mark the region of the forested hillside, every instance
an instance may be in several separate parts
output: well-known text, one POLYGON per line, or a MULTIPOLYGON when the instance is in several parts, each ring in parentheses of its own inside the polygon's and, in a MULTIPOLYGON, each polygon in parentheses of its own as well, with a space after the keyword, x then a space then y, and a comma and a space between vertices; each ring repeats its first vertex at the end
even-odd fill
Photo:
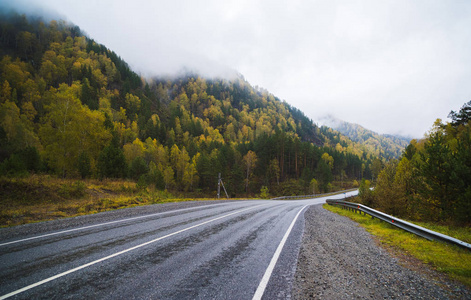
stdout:
POLYGON ((399 160, 391 160, 386 164, 379 174, 374 192, 368 189, 369 183, 364 181, 359 191, 363 202, 390 214, 401 217, 407 217, 414 220, 419 220, 439 222, 450 222, 469 225, 471 221, 471 101, 464 104, 458 113, 453 111, 448 115, 452 122, 444 122, 438 119, 422 141, 412 140, 399 160))
POLYGON ((82 34, 79 27, 60 21, 45 22, 40 18, 28 18, 24 15, 8 14, 0 17, 0 171, 3 175, 16 176, 30 172, 54 174, 62 177, 131 178, 143 186, 152 185, 159 189, 206 192, 214 192, 220 172, 230 194, 258 193, 262 186, 267 186, 271 194, 299 194, 331 190, 333 180, 370 178, 374 153, 329 128, 320 128, 300 111, 266 91, 254 88, 242 78, 226 79, 205 79, 193 73, 179 78, 141 78, 115 53, 82 34))
POLYGON ((329 126, 338 131, 352 140, 361 144, 365 147, 365 151, 373 153, 385 161, 392 159, 396 159, 400 157, 405 148, 411 140, 406 138, 392 135, 383 135, 367 129, 357 124, 350 123, 336 119, 332 117, 327 117, 324 121, 329 126))

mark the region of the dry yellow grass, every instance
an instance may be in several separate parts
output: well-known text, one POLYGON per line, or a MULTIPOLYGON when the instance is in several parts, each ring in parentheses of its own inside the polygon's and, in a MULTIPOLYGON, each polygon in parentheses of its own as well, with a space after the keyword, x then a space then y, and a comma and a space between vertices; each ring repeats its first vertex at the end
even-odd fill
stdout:
POLYGON ((192 198, 194 199, 176 197, 165 191, 156 190, 151 187, 144 189, 139 189, 134 181, 106 179, 102 181, 90 179, 86 180, 67 179, 57 178, 47 175, 32 175, 24 178, 0 178, 0 226, 4 227, 56 219, 96 213, 109 210, 118 209, 142 205, 170 202, 205 200, 210 199, 192 198))

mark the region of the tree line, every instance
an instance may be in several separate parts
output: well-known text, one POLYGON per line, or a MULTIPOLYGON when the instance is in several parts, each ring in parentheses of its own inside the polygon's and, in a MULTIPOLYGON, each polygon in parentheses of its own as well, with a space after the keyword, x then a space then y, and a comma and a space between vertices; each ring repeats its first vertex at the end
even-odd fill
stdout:
POLYGON ((452 222, 460 224, 470 224, 471 218, 471 101, 464 104, 458 112, 451 111, 449 117, 451 122, 444 122, 438 118, 424 139, 419 141, 413 140, 406 148, 399 160, 392 160, 382 166, 374 191, 369 190, 369 182, 363 181, 360 190, 361 199, 365 204, 379 209, 387 213, 400 217, 405 217, 415 220, 442 222, 452 222))

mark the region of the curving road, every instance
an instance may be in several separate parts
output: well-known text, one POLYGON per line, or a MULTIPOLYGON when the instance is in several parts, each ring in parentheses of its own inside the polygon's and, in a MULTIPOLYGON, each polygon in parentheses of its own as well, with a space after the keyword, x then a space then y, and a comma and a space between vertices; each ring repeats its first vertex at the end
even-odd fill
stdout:
MULTIPOLYGON (((235 201, 213 204, 174 204, 169 211, 153 213, 141 208, 141 214, 125 217, 116 212, 116 219, 107 215, 100 220, 100 215, 88 216, 80 219, 83 225, 77 227, 73 219, 63 221, 60 229, 48 231, 44 223, 21 226, 12 235, 12 229, 0 229, 0 299, 169 299, 283 299, 289 297, 304 225, 303 212, 307 206, 325 202, 326 197, 308 200, 272 201, 268 200, 252 201, 235 201)), ((327 198, 346 197, 342 194, 327 198)))

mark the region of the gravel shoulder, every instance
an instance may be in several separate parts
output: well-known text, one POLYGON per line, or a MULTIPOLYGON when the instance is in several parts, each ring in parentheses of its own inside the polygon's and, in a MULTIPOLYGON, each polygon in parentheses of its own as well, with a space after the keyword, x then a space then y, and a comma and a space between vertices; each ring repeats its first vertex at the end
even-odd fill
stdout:
POLYGON ((449 281, 442 275, 416 260, 405 255, 396 253, 380 246, 377 240, 356 223, 345 217, 335 214, 323 209, 321 205, 310 206, 304 215, 305 221, 305 228, 291 295, 292 299, 384 299, 471 299, 471 292, 463 286, 449 281))

